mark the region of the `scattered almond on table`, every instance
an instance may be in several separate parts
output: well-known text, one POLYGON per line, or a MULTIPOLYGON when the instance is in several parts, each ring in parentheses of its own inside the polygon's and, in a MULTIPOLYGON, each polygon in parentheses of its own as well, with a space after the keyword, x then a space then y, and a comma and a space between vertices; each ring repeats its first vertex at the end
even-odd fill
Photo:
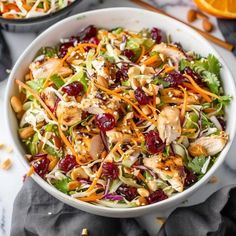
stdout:
POLYGON ((12 164, 12 163, 11 159, 8 158, 6 159, 0 164, 0 168, 4 170, 7 170, 11 168, 12 164))
POLYGON ((190 24, 191 23, 197 20, 197 19, 201 19, 202 21, 202 26, 203 30, 207 32, 211 32, 214 28, 214 26, 210 21, 208 16, 201 12, 194 9, 189 9, 189 11, 187 13, 187 20, 190 24))
POLYGON ((81 236, 88 236, 88 229, 86 228, 84 228, 81 233, 81 236))
POLYGON ((212 23, 207 19, 203 19, 202 24, 203 29, 207 32, 211 32, 213 29, 214 28, 212 23))
POLYGON ((209 183, 214 184, 218 182, 218 178, 216 176, 212 176, 208 182, 209 183))
POLYGON ((6 152, 11 153, 13 152, 13 148, 9 146, 6 146, 5 148, 6 152))
POLYGON ((187 21, 191 23, 192 22, 194 22, 197 18, 197 13, 194 9, 190 9, 187 14, 187 21))
MULTIPOLYGON (((11 168, 12 164, 12 160, 9 158, 7 158, 1 162, 0 165, 0 169, 7 170, 11 168)), ((0 150, 3 152, 11 153, 13 152, 13 148, 10 146, 8 146, 2 143, 0 143, 0 150)))
POLYGON ((158 224, 163 225, 165 223, 166 219, 162 217, 157 217, 156 219, 158 223, 158 224))

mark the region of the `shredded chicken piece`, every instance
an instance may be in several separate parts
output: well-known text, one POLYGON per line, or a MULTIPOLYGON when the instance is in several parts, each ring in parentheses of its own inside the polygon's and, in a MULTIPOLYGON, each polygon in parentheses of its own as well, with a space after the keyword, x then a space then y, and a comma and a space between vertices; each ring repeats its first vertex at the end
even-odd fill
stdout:
POLYGON ((150 168, 157 173, 159 177, 165 181, 169 182, 174 189, 179 192, 182 192, 184 188, 184 183, 186 176, 185 172, 184 171, 184 166, 182 158, 179 156, 171 156, 167 158, 166 157, 158 156, 154 155, 156 156, 153 156, 148 158, 144 158, 143 161, 145 166, 150 168))
POLYGON ((111 143, 116 143, 120 141, 121 140, 123 140, 123 142, 128 142, 132 140, 133 136, 128 134, 124 134, 121 132, 119 132, 114 129, 113 130, 107 131, 106 134, 108 138, 108 142, 111 143))
POLYGON ((103 143, 100 135, 95 135, 91 138, 91 142, 89 152, 90 156, 95 160, 98 159, 99 155, 101 154, 104 149, 104 145, 103 143))
POLYGON ((208 155, 213 156, 222 151, 226 144, 228 140, 228 136, 225 132, 221 132, 221 134, 219 135, 214 135, 205 137, 201 137, 197 139, 197 140, 190 144, 190 149, 193 149, 198 146, 196 145, 201 145, 206 151, 208 155))
POLYGON ((54 109, 56 103, 57 97, 54 91, 52 91, 51 87, 48 87, 46 88, 42 91, 41 96, 47 106, 52 110, 54 109))
POLYGON ((71 102, 67 102, 60 101, 58 104, 56 112, 56 114, 58 118, 59 123, 67 126, 71 126, 75 124, 81 120, 81 115, 82 113, 80 109, 78 108, 77 103, 71 102))
POLYGON ((156 51, 163 54, 167 57, 172 59, 172 60, 175 64, 175 66, 178 66, 180 60, 182 59, 186 59, 186 57, 185 55, 177 46, 164 43, 160 43, 162 44, 158 44, 153 47, 152 51, 156 51))
POLYGON ((178 108, 168 106, 168 107, 163 108, 163 109, 160 113, 158 119, 157 129, 158 129, 160 136, 160 137, 164 143, 165 141, 167 145, 178 138, 181 134, 181 128, 180 119, 179 117, 180 113, 178 108))
POLYGON ((68 67, 62 66, 61 63, 61 59, 51 58, 46 61, 42 63, 38 62, 35 62, 31 63, 29 67, 32 72, 34 79, 47 78, 52 75, 55 74, 62 75, 60 76, 66 77, 70 75, 73 71, 68 67))

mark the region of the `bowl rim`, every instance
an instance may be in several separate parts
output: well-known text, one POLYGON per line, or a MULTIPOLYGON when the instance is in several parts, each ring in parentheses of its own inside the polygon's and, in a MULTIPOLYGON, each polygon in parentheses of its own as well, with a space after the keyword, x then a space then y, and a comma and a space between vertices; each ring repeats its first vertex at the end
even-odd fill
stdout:
POLYGON ((19 19, 7 19, 0 16, 0 24, 12 24, 16 25, 21 24, 27 24, 38 23, 40 22, 49 20, 50 17, 50 20, 54 19, 61 15, 62 15, 67 12, 73 9, 73 7, 77 5, 78 4, 84 0, 75 0, 69 5, 59 10, 43 16, 34 17, 19 19))
MULTIPOLYGON (((173 202, 177 202, 176 204, 177 206, 181 199, 186 198, 195 191, 206 182, 221 165, 225 159, 234 138, 236 131, 236 121, 232 120, 231 136, 226 146, 220 154, 216 162, 211 168, 200 180, 190 187, 182 192, 178 193, 171 197, 162 201, 158 202, 148 205, 131 208, 111 208, 100 205, 95 205, 75 199, 61 192, 49 184, 44 180, 36 174, 33 174, 32 177, 40 186, 50 194, 69 205, 74 207, 78 206, 77 208, 92 212, 99 215, 105 215, 102 213, 110 214, 115 213, 119 214, 132 213, 141 211, 146 212, 150 212, 151 210, 158 209, 158 207, 166 207, 173 202)), ((191 31, 192 36, 193 35, 201 41, 204 41, 205 45, 209 47, 213 52, 220 60, 223 66, 224 70, 226 70, 230 78, 229 78, 234 85, 233 90, 234 95, 236 95, 236 91, 235 82, 232 75, 230 70, 223 59, 216 50, 205 38, 185 24, 178 21, 167 16, 152 12, 147 10, 135 8, 127 7, 115 7, 111 8, 107 8, 83 12, 69 17, 57 23, 50 27, 38 36, 24 51, 18 59, 13 68, 9 77, 6 90, 4 102, 5 112, 5 120, 10 137, 17 155, 24 167, 28 170, 30 165, 28 163, 21 154, 15 142, 13 137, 13 133, 11 132, 9 119, 10 115, 10 106, 9 102, 11 87, 14 80, 13 75, 17 73, 17 70, 22 61, 27 55, 30 50, 42 37, 46 35, 51 31, 68 21, 75 20, 79 18, 84 16, 88 17, 98 13, 102 13, 106 14, 106 12, 114 11, 117 12, 130 11, 134 13, 144 13, 150 16, 158 15, 161 18, 171 21, 180 27, 185 31, 191 31)))

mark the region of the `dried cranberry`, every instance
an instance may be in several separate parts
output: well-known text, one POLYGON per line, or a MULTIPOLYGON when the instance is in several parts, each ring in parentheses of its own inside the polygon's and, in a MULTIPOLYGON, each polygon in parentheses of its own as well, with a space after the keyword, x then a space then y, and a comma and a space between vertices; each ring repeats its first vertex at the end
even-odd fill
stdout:
POLYGON ((84 89, 83 85, 79 81, 75 81, 71 83, 63 87, 62 86, 62 91, 66 93, 70 96, 78 96, 84 89))
POLYGON ((129 201, 131 201, 136 197, 138 196, 137 189, 134 187, 130 187, 126 185, 122 185, 117 189, 116 193, 124 197, 129 201))
POLYGON ((149 103, 150 101, 150 97, 146 95, 142 88, 140 87, 138 87, 134 92, 135 97, 136 99, 140 105, 145 105, 149 103))
POLYGON ((86 41, 97 35, 97 28, 93 25, 89 25, 89 26, 82 30, 78 35, 81 41, 86 41))
POLYGON ((64 158, 59 161, 58 165, 59 169, 60 169, 65 172, 67 172, 77 165, 76 159, 73 155, 67 154, 64 158))
POLYGON ((164 80, 170 83, 170 87, 176 87, 184 82, 185 79, 183 75, 177 72, 171 72, 164 80))
POLYGON ((113 163, 109 162, 105 162, 105 164, 104 162, 102 166, 103 174, 103 175, 108 177, 109 178, 113 179, 117 179, 117 178, 119 174, 119 170, 117 166, 118 165, 116 165, 113 163))
POLYGON ((133 51, 129 49, 124 49, 126 50, 122 51, 122 55, 126 56, 128 59, 132 61, 132 59, 133 59, 135 55, 133 51))
POLYGON ((162 38, 161 34, 161 30, 157 29, 159 28, 153 27, 151 30, 151 37, 154 41, 155 40, 156 43, 160 43, 162 38))
POLYGON ((60 45, 59 52, 59 57, 62 58, 67 54, 69 48, 74 46, 74 43, 72 42, 66 42, 68 43, 64 43, 60 45))
POLYGON ((95 44, 98 45, 100 41, 99 40, 97 37, 92 37, 91 39, 90 37, 89 43, 95 44))
POLYGON ((147 197, 147 200, 149 204, 150 204, 164 200, 168 198, 168 197, 164 192, 163 190, 159 189, 149 195, 149 197, 147 197))
POLYGON ((189 186, 194 183, 197 182, 197 176, 193 173, 194 172, 190 170, 185 167, 184 172, 185 170, 186 175, 185 182, 184 181, 184 186, 189 186))
POLYGON ((107 131, 113 129, 115 126, 115 119, 113 115, 109 113, 106 113, 98 115, 96 117, 96 123, 98 127, 101 131, 107 131))
POLYGON ((224 130, 226 129, 226 122, 224 118, 222 117, 217 117, 218 120, 221 125, 223 131, 224 130))
POLYGON ((187 67, 184 69, 184 73, 185 73, 193 78, 197 84, 202 85, 204 85, 204 83, 200 75, 194 71, 189 67, 187 67))
POLYGON ((44 155, 37 160, 33 162, 32 161, 32 165, 35 171, 39 176, 43 178, 48 171, 48 167, 50 162, 48 158, 44 155))
POLYGON ((145 135, 146 147, 148 151, 149 152, 155 154, 163 151, 165 147, 165 143, 163 143, 163 142, 159 136, 159 133, 155 131, 151 130, 153 131, 150 131, 145 135))
POLYGON ((116 78, 115 77, 115 82, 118 82, 116 83, 123 81, 121 80, 126 80, 128 77, 128 73, 129 65, 127 64, 122 64, 121 68, 118 70, 117 71, 115 76, 116 78))

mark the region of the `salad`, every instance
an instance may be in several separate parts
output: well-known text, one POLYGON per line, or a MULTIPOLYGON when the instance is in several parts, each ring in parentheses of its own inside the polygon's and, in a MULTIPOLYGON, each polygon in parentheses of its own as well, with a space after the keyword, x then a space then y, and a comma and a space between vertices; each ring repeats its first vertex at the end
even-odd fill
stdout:
POLYGON ((31 165, 28 176, 35 172, 49 184, 73 198, 93 204, 111 207, 134 207, 146 205, 164 200, 188 188, 204 176, 214 163, 228 141, 228 136, 225 130, 226 123, 224 109, 230 102, 231 97, 224 94, 220 78, 221 64, 213 54, 203 57, 192 51, 185 51, 179 43, 171 42, 171 38, 156 27, 135 32, 120 27, 109 30, 90 25, 77 34, 66 39, 61 39, 60 43, 54 47, 44 47, 39 51, 30 65, 23 81, 16 80, 20 94, 11 98, 11 103, 19 122, 19 136, 27 151, 26 157, 31 165))
POLYGON ((71 3, 76 0, 1 0, 0 3, 0 16, 4 18, 11 19, 27 18, 43 16, 57 11, 71 4, 71 3))

